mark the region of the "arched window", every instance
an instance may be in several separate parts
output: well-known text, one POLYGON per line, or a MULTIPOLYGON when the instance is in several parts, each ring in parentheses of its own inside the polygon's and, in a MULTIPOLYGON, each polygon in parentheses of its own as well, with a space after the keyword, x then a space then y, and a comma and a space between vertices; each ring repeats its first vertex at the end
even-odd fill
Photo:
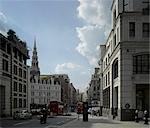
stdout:
POLYGON ((116 59, 113 63, 113 79, 117 78, 118 76, 118 59, 116 59))

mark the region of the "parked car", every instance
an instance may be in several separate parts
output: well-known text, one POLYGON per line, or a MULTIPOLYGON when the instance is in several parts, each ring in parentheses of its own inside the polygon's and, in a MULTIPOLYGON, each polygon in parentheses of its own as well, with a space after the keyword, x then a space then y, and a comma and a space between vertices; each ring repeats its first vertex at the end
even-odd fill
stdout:
POLYGON ((13 119, 31 119, 32 118, 32 114, 26 110, 21 110, 23 111, 16 111, 13 116, 13 119))

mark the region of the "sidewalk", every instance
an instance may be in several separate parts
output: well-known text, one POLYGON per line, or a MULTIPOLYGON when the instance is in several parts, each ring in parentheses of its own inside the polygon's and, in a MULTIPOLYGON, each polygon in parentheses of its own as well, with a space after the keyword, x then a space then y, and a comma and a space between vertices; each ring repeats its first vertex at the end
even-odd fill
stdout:
POLYGON ((64 126, 60 126, 60 128, 150 128, 150 125, 144 125, 144 122, 142 121, 138 123, 136 123, 133 121, 122 121, 110 120, 106 117, 95 117, 89 116, 89 118, 88 122, 83 122, 82 116, 81 115, 79 120, 77 119, 74 120, 68 123, 63 125, 64 126))

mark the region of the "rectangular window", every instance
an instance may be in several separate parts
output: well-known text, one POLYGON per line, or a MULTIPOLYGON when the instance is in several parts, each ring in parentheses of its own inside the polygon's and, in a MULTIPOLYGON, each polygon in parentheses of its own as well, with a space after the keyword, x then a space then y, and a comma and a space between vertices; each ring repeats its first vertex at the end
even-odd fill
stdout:
POLYGON ((110 72, 108 72, 108 86, 110 83, 110 72))
POLYGON ((114 40, 114 48, 116 45, 116 33, 114 36, 113 42, 114 40))
POLYGON ((149 63, 150 65, 149 60, 150 62, 149 56, 150 58, 149 54, 144 54, 142 55, 138 55, 133 57, 133 73, 136 74, 149 74, 150 70, 150 68, 149 63))
POLYGON ((8 72, 8 61, 4 59, 2 60, 3 70, 8 72))
POLYGON ((14 108, 17 108, 17 98, 14 98, 14 108))
POLYGON ((19 92, 22 92, 22 84, 19 84, 19 92))
POLYGON ((143 37, 149 37, 149 26, 150 28, 149 24, 150 23, 143 23, 143 37))
POLYGON ((23 69, 19 68, 19 76, 22 77, 22 70, 23 69))
POLYGON ((34 96, 34 92, 31 92, 31 96, 34 96))
POLYGON ((23 71, 23 78, 26 79, 26 71, 23 71))
POLYGON ((107 74, 105 78, 106 78, 106 87, 107 85, 107 74))
POLYGON ((17 82, 14 82, 14 91, 18 92, 17 91, 17 82))
POLYGON ((23 90, 24 93, 26 93, 26 85, 24 85, 23 90))
POLYGON ((135 37, 135 22, 129 22, 129 37, 135 37))
POLYGON ((14 58, 18 59, 17 58, 17 49, 15 48, 13 48, 14 58))
POLYGON ((26 99, 24 99, 23 102, 23 107, 26 108, 26 99))
POLYGON ((19 108, 22 108, 22 99, 19 99, 19 108))
POLYGON ((14 74, 17 75, 17 67, 18 66, 14 65, 14 74))

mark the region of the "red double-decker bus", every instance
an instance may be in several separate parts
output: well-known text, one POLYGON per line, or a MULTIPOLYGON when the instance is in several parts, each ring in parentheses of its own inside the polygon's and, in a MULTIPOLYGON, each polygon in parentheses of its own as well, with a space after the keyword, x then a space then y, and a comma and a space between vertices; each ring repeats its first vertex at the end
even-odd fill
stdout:
POLYGON ((48 107, 50 109, 50 113, 53 115, 62 115, 63 113, 63 104, 59 103, 61 102, 55 101, 50 101, 50 103, 48 107))
POLYGON ((83 102, 78 102, 77 105, 77 114, 82 114, 83 112, 83 102))

